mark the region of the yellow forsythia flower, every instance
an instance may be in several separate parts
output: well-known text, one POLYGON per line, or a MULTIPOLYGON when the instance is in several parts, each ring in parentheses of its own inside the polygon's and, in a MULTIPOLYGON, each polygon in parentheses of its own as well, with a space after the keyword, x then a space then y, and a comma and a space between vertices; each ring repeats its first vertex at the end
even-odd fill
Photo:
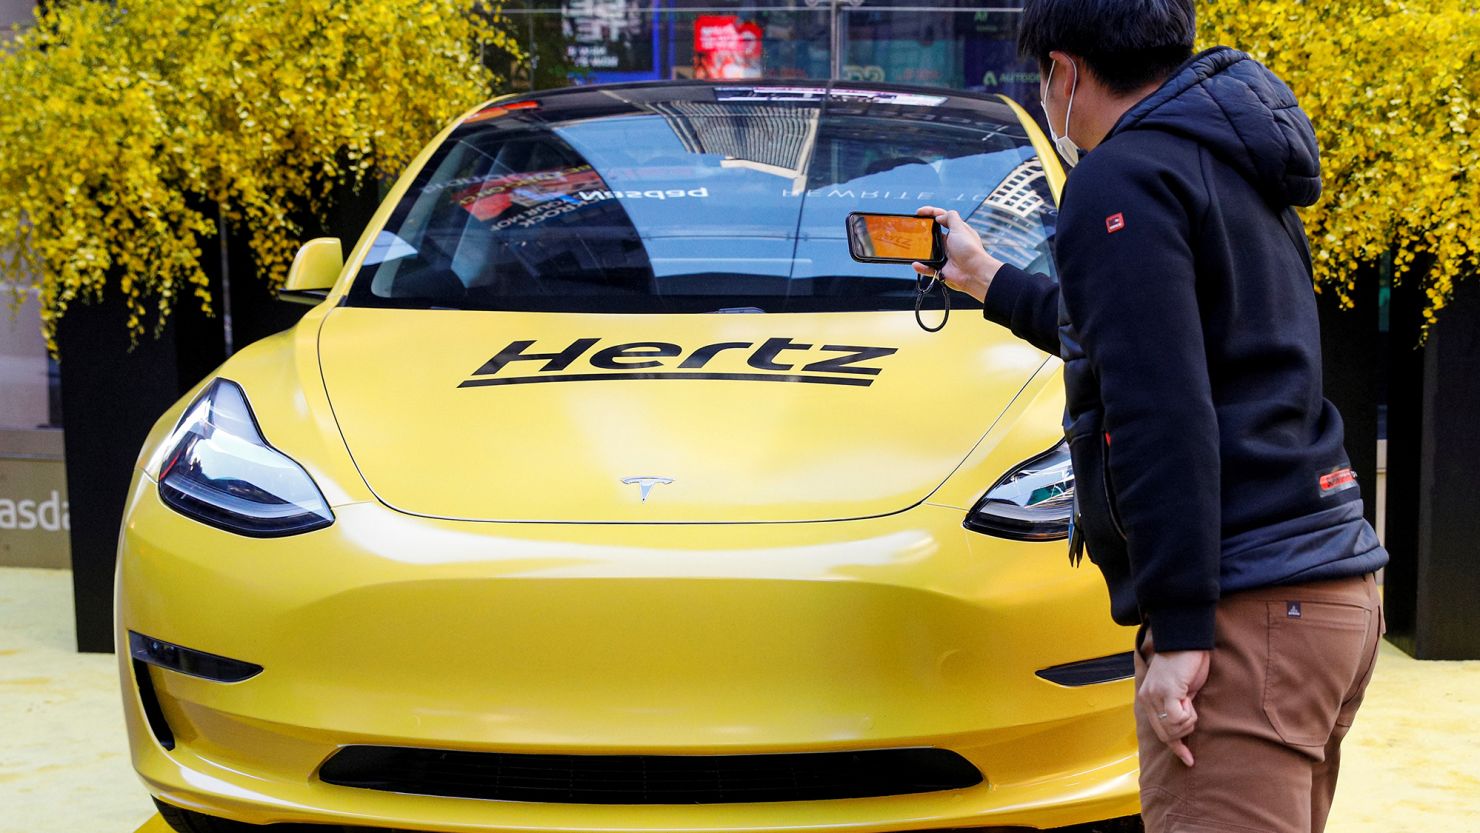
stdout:
POLYGON ((395 173, 450 118, 488 97, 502 81, 479 60, 485 48, 521 57, 497 5, 470 0, 136 0, 125 3, 76 0, 49 4, 33 28, 0 53, 0 272, 15 279, 28 274, 41 293, 43 334, 54 353, 57 320, 75 299, 100 296, 106 285, 126 298, 131 337, 161 328, 176 300, 189 293, 210 312, 207 275, 201 270, 199 239, 215 233, 218 210, 248 232, 258 268, 271 285, 281 285, 302 231, 289 217, 304 207, 319 213, 334 181, 395 173))
POLYGON ((1480 269, 1480 143, 1474 140, 1480 117, 1480 12, 1474 0, 1207 0, 1199 4, 1200 36, 1205 46, 1222 43, 1247 51, 1288 81, 1317 130, 1323 166, 1323 197, 1303 215, 1312 243, 1317 287, 1333 289, 1347 306, 1358 266, 1391 252, 1396 280, 1417 280, 1426 297, 1425 328, 1450 298, 1456 279, 1480 269))

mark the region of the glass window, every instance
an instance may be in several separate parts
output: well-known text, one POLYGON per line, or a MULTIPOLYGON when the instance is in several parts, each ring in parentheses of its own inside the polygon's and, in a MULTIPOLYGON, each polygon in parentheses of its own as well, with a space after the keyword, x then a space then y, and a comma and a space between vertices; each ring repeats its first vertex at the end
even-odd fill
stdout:
POLYGON ((779 4, 740 0, 508 0, 502 9, 535 58, 512 71, 519 89, 535 90, 576 83, 699 78, 792 80, 834 78, 875 83, 899 83, 1006 94, 1023 103, 1036 102, 1039 77, 1035 61, 1018 58, 1015 41, 1021 13, 1013 4, 903 0, 873 0, 779 4))
POLYGON ((387 222, 351 291, 349 303, 363 305, 613 312, 706 312, 742 308, 769 312, 913 309, 915 277, 909 266, 855 263, 848 255, 843 221, 850 211, 912 213, 923 203, 960 211, 999 257, 1022 267, 1053 273, 1049 252, 1056 216, 1038 158, 1009 108, 988 100, 875 89, 834 89, 830 97, 814 86, 689 86, 615 88, 550 95, 529 105, 502 105, 460 127, 435 153, 387 222))
POLYGON ((28 288, 17 286, 9 281, 0 281, 0 297, 4 297, 5 309, 0 315, 0 392, 0 432, 60 427, 60 407, 57 365, 47 354, 41 333, 39 306, 34 292, 28 288))

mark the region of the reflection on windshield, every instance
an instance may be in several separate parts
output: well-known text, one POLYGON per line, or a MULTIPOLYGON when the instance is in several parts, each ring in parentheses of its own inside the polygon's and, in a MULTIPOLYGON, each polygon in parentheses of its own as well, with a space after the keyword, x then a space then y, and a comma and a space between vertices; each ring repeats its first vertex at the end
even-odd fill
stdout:
POLYGON ((701 88, 706 95, 652 101, 609 115, 546 121, 507 115, 463 125, 433 156, 387 222, 351 292, 351 304, 616 312, 710 311, 744 306, 769 311, 913 308, 915 275, 906 265, 856 263, 848 255, 844 222, 850 212, 912 213, 922 203, 960 211, 997 256, 1020 267, 1053 273, 1049 252, 1056 214, 1039 159, 1018 124, 954 110, 933 110, 945 97, 917 96, 902 106, 916 117, 876 114, 867 106, 822 105, 818 99, 788 100, 770 96, 715 97, 727 88, 701 88))
POLYGON ((1020 268, 1046 272, 1051 272, 1051 264, 1047 259, 1046 241, 1054 231, 1050 221, 1056 214, 1041 161, 1035 156, 1020 163, 1007 174, 973 212, 964 218, 998 258, 1020 268))
POLYGON ((380 262, 366 262, 373 272, 367 286, 375 298, 411 301, 430 306, 499 308, 501 299, 519 299, 614 295, 649 296, 653 281, 652 267, 623 200, 600 198, 608 187, 598 170, 551 132, 505 136, 483 132, 449 140, 386 225, 395 241, 384 243, 380 262))

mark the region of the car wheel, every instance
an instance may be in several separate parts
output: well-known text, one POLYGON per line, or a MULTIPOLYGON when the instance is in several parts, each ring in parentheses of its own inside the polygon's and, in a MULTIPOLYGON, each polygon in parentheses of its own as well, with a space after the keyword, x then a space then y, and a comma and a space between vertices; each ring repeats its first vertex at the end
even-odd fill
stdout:
POLYGON ((176 807, 154 798, 154 802, 160 815, 176 833, 262 833, 265 827, 224 819, 176 807))

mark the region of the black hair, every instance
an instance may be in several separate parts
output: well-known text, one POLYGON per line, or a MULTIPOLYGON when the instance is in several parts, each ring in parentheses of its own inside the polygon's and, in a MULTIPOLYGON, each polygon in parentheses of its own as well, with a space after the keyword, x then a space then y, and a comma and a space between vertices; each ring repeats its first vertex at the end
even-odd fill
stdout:
POLYGON ((1017 45, 1021 56, 1036 58, 1044 71, 1051 62, 1049 52, 1058 50, 1083 58, 1090 72, 1117 94, 1125 94, 1165 78, 1192 55, 1196 17, 1192 0, 1024 0, 1017 45))

